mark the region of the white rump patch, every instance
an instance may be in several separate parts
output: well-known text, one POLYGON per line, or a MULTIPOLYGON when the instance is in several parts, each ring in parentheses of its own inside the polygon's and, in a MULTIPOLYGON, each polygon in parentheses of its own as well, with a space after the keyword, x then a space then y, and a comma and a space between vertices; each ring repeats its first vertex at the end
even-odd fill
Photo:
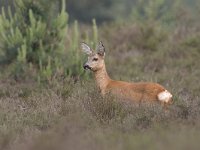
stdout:
POLYGON ((172 94, 166 90, 158 94, 158 99, 161 101, 166 102, 166 103, 170 101, 172 97, 172 94))

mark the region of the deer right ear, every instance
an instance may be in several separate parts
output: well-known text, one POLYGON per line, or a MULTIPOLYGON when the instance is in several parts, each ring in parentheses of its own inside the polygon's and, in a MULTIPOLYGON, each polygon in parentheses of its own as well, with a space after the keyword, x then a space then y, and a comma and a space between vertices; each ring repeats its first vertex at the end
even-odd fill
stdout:
POLYGON ((90 47, 85 43, 81 43, 81 47, 82 51, 88 55, 92 54, 92 51, 90 47))
POLYGON ((106 55, 105 54, 105 48, 102 42, 100 41, 98 46, 97 49, 97 53, 102 56, 106 55))

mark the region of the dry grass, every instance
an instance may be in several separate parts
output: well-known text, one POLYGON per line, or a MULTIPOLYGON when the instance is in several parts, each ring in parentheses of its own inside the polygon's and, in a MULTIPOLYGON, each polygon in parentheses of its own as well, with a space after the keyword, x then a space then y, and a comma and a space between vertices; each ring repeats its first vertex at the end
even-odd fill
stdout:
POLYGON ((174 105, 170 107, 168 112, 164 111, 160 105, 156 104, 151 105, 145 104, 140 105, 127 103, 114 99, 109 96, 103 99, 95 89, 94 84, 77 82, 79 83, 74 84, 69 79, 58 83, 57 81, 45 88, 30 84, 21 84, 13 82, 8 82, 2 83, 0 104, 1 108, 1 133, 0 144, 2 149, 39 149, 43 150, 48 149, 88 149, 162 149, 189 149, 198 149, 198 144, 200 124, 200 104, 198 96, 194 96, 190 93, 175 93, 176 101, 174 105))

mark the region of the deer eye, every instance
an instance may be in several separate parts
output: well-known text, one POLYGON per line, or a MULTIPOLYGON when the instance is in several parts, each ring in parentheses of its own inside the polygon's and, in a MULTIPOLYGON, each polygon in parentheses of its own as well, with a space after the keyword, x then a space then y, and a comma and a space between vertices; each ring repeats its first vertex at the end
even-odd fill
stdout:
POLYGON ((98 58, 93 58, 93 61, 98 61, 98 58))

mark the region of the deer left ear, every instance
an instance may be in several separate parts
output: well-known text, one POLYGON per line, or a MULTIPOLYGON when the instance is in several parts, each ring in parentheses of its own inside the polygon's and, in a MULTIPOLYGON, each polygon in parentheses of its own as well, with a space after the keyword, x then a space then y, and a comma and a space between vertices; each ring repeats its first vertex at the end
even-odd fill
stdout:
POLYGON ((97 48, 97 52, 100 56, 104 56, 105 54, 105 48, 102 42, 100 40, 98 47, 97 48))
POLYGON ((81 47, 82 51, 88 55, 92 54, 92 51, 90 47, 85 43, 81 43, 81 47))

